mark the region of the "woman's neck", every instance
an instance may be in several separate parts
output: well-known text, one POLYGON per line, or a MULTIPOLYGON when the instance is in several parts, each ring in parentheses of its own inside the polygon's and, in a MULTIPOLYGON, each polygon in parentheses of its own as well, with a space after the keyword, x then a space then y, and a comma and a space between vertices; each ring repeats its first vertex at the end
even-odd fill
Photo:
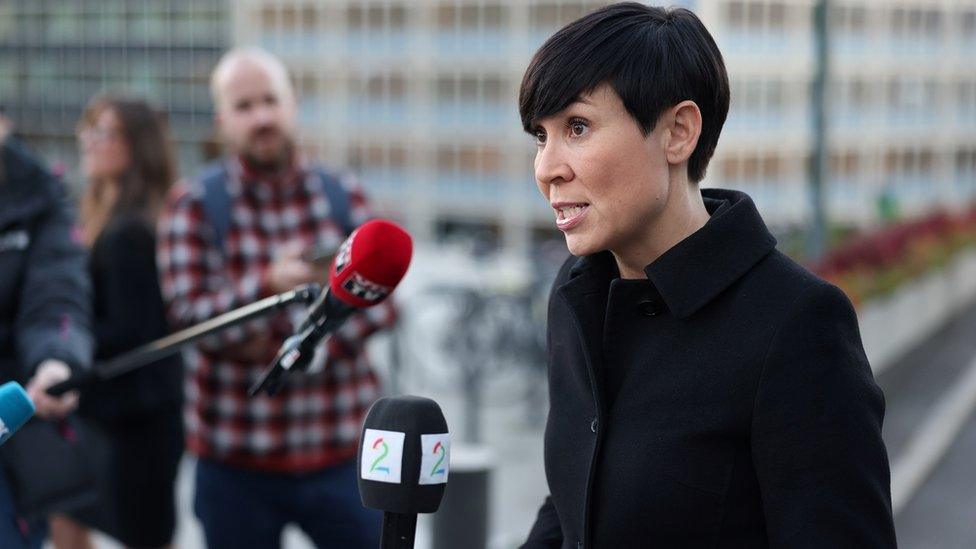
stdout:
POLYGON ((709 217, 697 183, 684 181, 672 186, 675 191, 669 192, 668 200, 659 215, 646 227, 645 238, 629 249, 612 251, 622 279, 646 279, 645 267, 650 264, 674 246, 698 230, 707 223, 709 217))
POLYGON ((119 186, 115 178, 106 178, 91 179, 88 187, 82 197, 80 211, 80 215, 82 239, 86 246, 91 247, 109 220, 112 212, 119 197, 119 186))

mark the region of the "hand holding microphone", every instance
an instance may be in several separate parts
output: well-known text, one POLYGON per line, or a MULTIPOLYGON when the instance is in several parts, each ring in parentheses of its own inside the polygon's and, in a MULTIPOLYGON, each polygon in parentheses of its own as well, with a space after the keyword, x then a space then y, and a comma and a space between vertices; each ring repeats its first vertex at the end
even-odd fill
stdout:
POLYGON ((34 375, 27 383, 26 390, 31 399, 36 407, 37 415, 44 419, 51 419, 62 418, 77 407, 79 399, 78 391, 71 391, 58 395, 53 395, 48 393, 49 388, 70 378, 71 374, 70 367, 60 360, 48 359, 39 364, 34 375))
POLYGON ((264 390, 273 395, 280 385, 282 376, 287 371, 307 369, 317 346, 323 338, 336 330, 357 310, 375 305, 387 298, 406 273, 412 254, 412 240, 406 231, 394 223, 384 220, 372 220, 357 228, 340 247, 330 269, 328 287, 310 307, 295 334, 287 339, 271 364, 249 391, 251 397, 264 390))

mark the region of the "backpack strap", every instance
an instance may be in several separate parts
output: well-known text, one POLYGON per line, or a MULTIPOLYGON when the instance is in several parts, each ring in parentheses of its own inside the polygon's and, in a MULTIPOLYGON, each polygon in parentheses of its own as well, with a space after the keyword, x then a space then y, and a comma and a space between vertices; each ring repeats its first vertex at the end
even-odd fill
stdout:
POLYGON ((330 215, 340 227, 347 237, 356 227, 351 216, 351 202, 349 193, 346 188, 342 185, 338 177, 321 168, 316 168, 315 172, 320 180, 323 190, 330 205, 330 215))
MULTIPOLYGON (((225 163, 221 162, 206 169, 200 181, 203 189, 203 205, 206 216, 213 229, 215 246, 223 252, 225 238, 231 222, 231 199, 226 187, 229 175, 225 163)), ((351 216, 351 202, 349 193, 336 176, 322 168, 316 168, 314 172, 319 180, 330 206, 330 215, 347 237, 356 227, 351 216)))
POLYGON ((223 253, 225 237, 231 221, 231 198, 226 188, 228 176, 228 172, 223 162, 219 163, 210 167, 205 171, 201 180, 203 191, 203 205, 206 216, 213 229, 215 246, 223 253))

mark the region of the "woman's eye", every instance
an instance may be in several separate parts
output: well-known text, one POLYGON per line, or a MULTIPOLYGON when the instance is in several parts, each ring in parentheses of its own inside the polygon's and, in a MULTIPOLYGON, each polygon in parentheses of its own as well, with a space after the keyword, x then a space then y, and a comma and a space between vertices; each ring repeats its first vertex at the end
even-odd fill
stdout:
POLYGON ((571 123, 570 128, 573 136, 577 137, 582 136, 585 132, 587 128, 586 122, 579 121, 575 121, 571 123))
POLYGON ((545 144, 546 140, 546 135, 544 131, 540 129, 535 131, 536 144, 541 145, 545 144))

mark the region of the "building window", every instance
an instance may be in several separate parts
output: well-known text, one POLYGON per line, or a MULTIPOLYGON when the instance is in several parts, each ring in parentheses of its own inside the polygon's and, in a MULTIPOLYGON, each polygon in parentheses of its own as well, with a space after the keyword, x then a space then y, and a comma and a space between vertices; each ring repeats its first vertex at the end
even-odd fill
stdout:
POLYGON ((355 98, 364 94, 371 100, 397 100, 405 98, 407 91, 407 85, 405 77, 401 74, 382 73, 371 75, 367 77, 354 77, 349 80, 348 85, 349 94, 355 98))
POLYGON ((318 96, 318 81, 314 73, 304 72, 295 74, 296 84, 300 97, 311 98, 318 96))
POLYGON ((960 23, 963 36, 967 37, 971 40, 976 39, 976 10, 969 9, 963 12, 960 18, 960 23))
POLYGON ((942 14, 938 10, 925 10, 923 19, 924 23, 924 33, 930 38, 938 38, 942 31, 943 23, 942 14))
POLYGON ((955 155, 955 169, 958 177, 969 177, 971 183, 973 178, 976 174, 976 149, 970 149, 968 150, 958 150, 955 155))
POLYGON ((772 29, 781 29, 786 27, 786 8, 784 4, 778 2, 774 2, 768 5, 769 15, 769 27, 772 29))
POLYGON ((572 21, 581 17, 587 10, 587 6, 580 2, 574 2, 569 1, 562 3, 555 3, 547 2, 536 4, 530 7, 529 18, 530 24, 535 27, 541 29, 558 28, 572 21))
POLYGON ((465 76, 442 76, 437 78, 435 86, 436 99, 440 102, 454 102, 460 99, 467 101, 474 101, 497 102, 507 98, 504 88, 504 82, 501 76, 495 75, 485 75, 481 77, 464 75, 465 76))
POLYGON ((969 112, 976 110, 976 81, 968 80, 962 80, 957 83, 957 105, 960 111, 969 112))
POLYGON ((739 29, 744 26, 745 16, 745 6, 743 2, 738 0, 734 0, 726 3, 726 19, 730 27, 734 29, 739 29))
POLYGON ((497 147, 483 146, 449 145, 438 147, 436 154, 436 165, 440 171, 474 173, 495 176, 502 170, 502 153, 497 147))
POLYGON ((389 6, 352 4, 347 8, 346 15, 349 28, 355 29, 366 27, 372 29, 380 30, 403 29, 407 23, 406 7, 399 5, 389 6))
POLYGON ((460 80, 459 93, 460 91, 460 97, 467 100, 477 99, 478 91, 478 82, 476 77, 462 77, 460 80))
POLYGON ((348 7, 346 20, 350 28, 355 28, 362 27, 365 21, 364 7, 358 4, 354 4, 348 7))
POLYGON ((762 28, 764 24, 763 17, 763 4, 756 2, 750 2, 746 4, 746 20, 748 28, 757 29, 762 28))
POLYGON ((394 29, 404 29, 407 25, 407 15, 406 8, 401 5, 397 5, 389 7, 389 28, 394 29))
POLYGON ((301 9, 301 17, 300 22, 302 29, 309 32, 317 30, 319 10, 318 10, 310 6, 306 6, 301 9))
POLYGON ((862 6, 854 6, 850 8, 849 15, 849 21, 848 28, 852 34, 863 34, 867 28, 867 18, 866 9, 862 6))
POLYGON ((767 81, 766 92, 766 111, 777 112, 784 110, 785 103, 783 91, 784 85, 782 81, 777 79, 767 81))
POLYGON ((484 99, 487 101, 497 102, 507 98, 507 96, 502 89, 504 88, 503 79, 499 76, 491 76, 489 75, 484 78, 482 87, 484 99))
POLYGON ((278 10, 272 6, 263 6, 259 13, 259 19, 261 26, 265 29, 272 30, 278 28, 278 10))
POLYGON ((295 6, 286 5, 281 7, 280 16, 280 27, 286 31, 294 31, 299 27, 300 13, 295 6))
POLYGON ((828 161, 829 172, 834 175, 842 178, 848 180, 855 178, 858 174, 860 163, 860 158, 857 152, 840 152, 830 154, 828 161))
POLYGON ((898 7, 893 8, 889 14, 890 25, 892 34, 896 36, 901 36, 906 34, 906 12, 904 8, 898 7))
POLYGON ((865 107, 869 104, 868 87, 867 83, 863 79, 855 78, 849 82, 849 98, 850 106, 860 108, 865 107))
POLYGON ((437 19, 439 27, 448 29, 457 27, 469 29, 483 27, 497 29, 502 27, 507 15, 507 7, 496 3, 476 5, 440 5, 437 10, 437 19))

